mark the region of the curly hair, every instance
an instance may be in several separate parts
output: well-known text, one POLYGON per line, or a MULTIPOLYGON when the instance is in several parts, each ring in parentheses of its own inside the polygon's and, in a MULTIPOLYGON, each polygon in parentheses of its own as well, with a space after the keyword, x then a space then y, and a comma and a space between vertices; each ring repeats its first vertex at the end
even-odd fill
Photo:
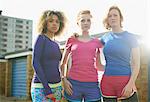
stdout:
POLYGON ((50 16, 55 15, 58 17, 60 24, 59 29, 55 34, 55 36, 59 36, 63 31, 66 25, 66 18, 63 12, 59 11, 55 11, 47 10, 43 12, 40 18, 38 25, 38 32, 41 34, 45 34, 47 31, 47 22, 50 16))
POLYGON ((117 10, 119 13, 121 21, 120 22, 120 27, 124 27, 122 26, 123 16, 121 12, 121 11, 118 6, 111 6, 109 9, 109 10, 106 17, 103 21, 104 27, 109 30, 111 29, 111 27, 108 22, 108 20, 109 12, 113 9, 117 10))

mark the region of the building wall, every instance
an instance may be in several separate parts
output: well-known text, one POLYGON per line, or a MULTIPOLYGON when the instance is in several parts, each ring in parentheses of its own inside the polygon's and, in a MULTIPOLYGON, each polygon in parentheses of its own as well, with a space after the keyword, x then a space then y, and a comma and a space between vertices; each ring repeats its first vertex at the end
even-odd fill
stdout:
POLYGON ((144 46, 141 46, 141 65, 139 74, 137 79, 136 84, 138 91, 138 93, 140 101, 138 102, 148 102, 148 59, 146 49, 144 46))
POLYGON ((31 90, 31 83, 34 71, 33 72, 32 63, 32 55, 28 55, 27 58, 27 98, 30 99, 31 99, 30 88, 31 90))
POLYGON ((5 84, 5 96, 7 97, 11 96, 11 86, 12 72, 12 62, 13 61, 9 60, 8 61, 6 64, 6 71, 5 84))
POLYGON ((6 63, 8 62, 4 61, 1 61, 0 59, 0 95, 4 96, 5 94, 5 83, 6 69, 6 63))
POLYGON ((0 55, 10 52, 13 52, 19 50, 30 48, 32 48, 32 21, 30 20, 18 18, 11 17, 0 15, 0 55))

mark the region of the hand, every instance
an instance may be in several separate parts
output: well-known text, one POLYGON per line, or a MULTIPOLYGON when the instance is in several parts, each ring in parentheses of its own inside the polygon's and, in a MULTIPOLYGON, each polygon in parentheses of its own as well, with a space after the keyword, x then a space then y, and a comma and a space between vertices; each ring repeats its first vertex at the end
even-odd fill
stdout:
POLYGON ((52 100, 54 102, 55 102, 56 99, 53 94, 50 94, 45 97, 48 98, 52 100))
POLYGON ((73 93, 72 88, 72 84, 66 79, 68 78, 63 78, 64 88, 65 91, 68 95, 72 95, 73 93))
POLYGON ((77 33, 72 33, 74 34, 70 37, 73 38, 78 38, 79 36, 79 34, 77 33))
POLYGON ((122 92, 122 97, 126 97, 127 98, 131 96, 134 92, 134 89, 133 91, 135 83, 133 82, 129 82, 124 88, 122 92))

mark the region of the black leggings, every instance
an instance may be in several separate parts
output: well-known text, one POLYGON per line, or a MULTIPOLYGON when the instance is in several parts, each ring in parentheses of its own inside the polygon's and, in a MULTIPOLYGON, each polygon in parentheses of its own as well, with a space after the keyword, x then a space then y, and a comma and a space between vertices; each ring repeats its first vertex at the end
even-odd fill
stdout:
MULTIPOLYGON (((140 102, 138 100, 138 96, 136 92, 132 95, 132 96, 126 99, 122 99, 121 102, 140 102)), ((117 98, 109 98, 103 97, 103 101, 106 102, 117 102, 117 98)))

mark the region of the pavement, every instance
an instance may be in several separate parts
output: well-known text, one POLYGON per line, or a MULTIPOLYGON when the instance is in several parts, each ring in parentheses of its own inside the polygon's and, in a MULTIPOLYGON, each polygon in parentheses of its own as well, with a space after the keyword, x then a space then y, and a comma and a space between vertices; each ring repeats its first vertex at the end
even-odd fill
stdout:
POLYGON ((8 97, 0 96, 0 102, 31 102, 33 101, 29 100, 18 98, 20 99, 12 97, 8 97))

